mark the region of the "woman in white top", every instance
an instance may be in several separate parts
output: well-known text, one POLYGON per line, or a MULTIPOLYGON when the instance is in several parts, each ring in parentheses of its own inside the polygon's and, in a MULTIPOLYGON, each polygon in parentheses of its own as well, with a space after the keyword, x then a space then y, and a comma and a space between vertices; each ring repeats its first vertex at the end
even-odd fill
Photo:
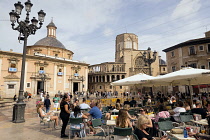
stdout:
POLYGON ((55 122, 55 128, 58 129, 58 116, 51 116, 51 115, 50 111, 49 113, 45 113, 44 109, 43 111, 44 105, 43 101, 42 103, 41 101, 37 106, 37 113, 39 114, 40 118, 44 119, 45 118, 48 120, 54 120, 55 122))
MULTIPOLYGON (((70 118, 82 118, 87 119, 88 117, 82 113, 81 114, 81 110, 79 106, 75 106, 74 110, 75 111, 70 113, 70 118)), ((79 129, 84 127, 84 124, 82 123, 80 124, 71 124, 71 126, 70 127, 74 129, 79 129)), ((80 133, 80 136, 85 136, 85 131, 83 130, 79 132, 80 131, 72 131, 72 133, 71 137, 73 138, 74 137, 74 133, 78 132, 79 133, 80 133)))

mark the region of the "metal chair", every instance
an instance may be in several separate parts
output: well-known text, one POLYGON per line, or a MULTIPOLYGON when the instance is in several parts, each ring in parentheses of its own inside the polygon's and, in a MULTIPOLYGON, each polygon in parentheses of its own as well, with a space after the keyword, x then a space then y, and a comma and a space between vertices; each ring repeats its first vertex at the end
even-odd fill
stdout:
POLYGON ((83 119, 81 118, 69 118, 70 129, 69 130, 69 139, 70 137, 70 132, 73 131, 79 131, 80 138, 81 137, 85 137, 85 132, 84 125, 82 125, 83 123, 83 119), (71 125, 78 125, 80 126, 79 130, 78 128, 71 128, 71 125))
POLYGON ((107 108, 109 107, 102 107, 102 111, 103 113, 107 113, 109 109, 107 108))
MULTIPOLYGON (((41 131, 41 126, 43 124, 44 125, 44 129, 45 129, 45 126, 47 126, 49 128, 50 128, 53 122, 53 126, 51 130, 53 130, 56 127, 54 126, 54 121, 50 120, 49 118, 42 118, 42 117, 39 117, 40 118, 40 131, 41 131), (46 125, 47 124, 47 125, 46 125)), ((39 116, 39 115, 38 115, 39 116)))
POLYGON ((107 135, 108 137, 107 131, 106 133, 102 127, 103 124, 102 123, 101 119, 93 119, 92 121, 92 125, 94 129, 99 129, 102 131, 93 135, 94 136, 105 137, 105 139, 107 135))
POLYGON ((128 113, 131 115, 135 115, 135 111, 133 110, 128 110, 128 113))
POLYGON ((129 136, 133 135, 132 130, 132 128, 124 128, 114 127, 114 131, 113 135, 120 136, 128 137, 127 138, 128 140, 129 136))
POLYGON ((164 131, 168 131, 174 128, 172 121, 167 120, 165 121, 156 122, 158 123, 159 133, 160 131, 159 136, 160 138, 161 136, 162 131, 165 135, 167 133, 164 131))

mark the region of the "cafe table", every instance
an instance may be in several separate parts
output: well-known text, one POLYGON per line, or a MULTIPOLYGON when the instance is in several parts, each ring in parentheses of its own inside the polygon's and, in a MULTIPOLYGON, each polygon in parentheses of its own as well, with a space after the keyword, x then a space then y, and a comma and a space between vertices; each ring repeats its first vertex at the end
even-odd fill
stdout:
POLYGON ((108 130, 109 138, 110 140, 110 127, 114 127, 116 125, 116 121, 114 120, 107 120, 106 125, 108 126, 108 130))
POLYGON ((192 122, 199 125, 208 126, 208 123, 206 119, 202 119, 200 120, 196 120, 198 121, 192 120, 191 119, 192 122))
POLYGON ((189 137, 189 136, 186 138, 184 138, 184 134, 174 134, 169 131, 166 131, 166 133, 170 136, 178 139, 179 140, 197 140, 193 137, 189 137))

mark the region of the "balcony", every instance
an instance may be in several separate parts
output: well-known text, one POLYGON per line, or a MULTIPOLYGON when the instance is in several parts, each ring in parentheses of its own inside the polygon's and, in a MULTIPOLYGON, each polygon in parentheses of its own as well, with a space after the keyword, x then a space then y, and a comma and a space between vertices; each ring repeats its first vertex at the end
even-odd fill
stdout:
POLYGON ((8 72, 17 72, 17 68, 8 68, 8 72))

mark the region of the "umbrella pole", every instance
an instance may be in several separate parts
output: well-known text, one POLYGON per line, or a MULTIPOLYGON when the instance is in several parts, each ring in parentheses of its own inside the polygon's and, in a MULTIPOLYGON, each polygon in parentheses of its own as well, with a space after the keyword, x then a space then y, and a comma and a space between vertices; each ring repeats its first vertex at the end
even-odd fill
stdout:
POLYGON ((192 92, 192 88, 190 87, 191 83, 190 85, 190 80, 188 80, 189 84, 189 89, 191 101, 191 105, 193 108, 193 103, 192 92))
POLYGON ((207 85, 207 95, 209 101, 209 92, 208 83, 207 85))

